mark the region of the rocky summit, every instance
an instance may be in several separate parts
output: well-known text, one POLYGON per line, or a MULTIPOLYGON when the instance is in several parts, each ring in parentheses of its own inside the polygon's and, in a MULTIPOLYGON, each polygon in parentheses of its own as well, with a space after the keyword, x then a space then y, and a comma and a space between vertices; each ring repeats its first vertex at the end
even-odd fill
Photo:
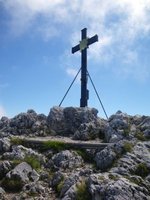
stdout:
POLYGON ((98 111, 94 108, 81 108, 69 107, 65 108, 59 107, 53 107, 48 116, 42 114, 38 114, 33 110, 29 110, 25 113, 21 113, 13 118, 2 117, 0 121, 0 199, 3 200, 150 200, 150 116, 131 116, 120 111, 113 115, 107 120, 98 117, 98 111), (98 148, 98 145, 86 145, 89 144, 105 144, 102 148, 98 148), (70 147, 68 141, 73 141, 70 147), (52 138, 45 141, 44 138, 52 138), (72 145, 77 143, 81 145, 72 145), (38 142, 40 137, 40 143, 38 142))

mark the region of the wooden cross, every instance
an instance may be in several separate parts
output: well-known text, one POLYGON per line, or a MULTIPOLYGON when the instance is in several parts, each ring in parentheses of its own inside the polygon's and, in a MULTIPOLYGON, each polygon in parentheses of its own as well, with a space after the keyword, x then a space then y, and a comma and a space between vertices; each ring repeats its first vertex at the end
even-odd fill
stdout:
POLYGON ((79 44, 72 48, 72 53, 74 53, 80 50, 81 52, 81 92, 80 107, 84 107, 88 106, 89 92, 87 88, 87 49, 89 46, 90 45, 98 41, 98 35, 96 35, 90 38, 87 37, 87 28, 85 28, 81 30, 81 40, 79 44))

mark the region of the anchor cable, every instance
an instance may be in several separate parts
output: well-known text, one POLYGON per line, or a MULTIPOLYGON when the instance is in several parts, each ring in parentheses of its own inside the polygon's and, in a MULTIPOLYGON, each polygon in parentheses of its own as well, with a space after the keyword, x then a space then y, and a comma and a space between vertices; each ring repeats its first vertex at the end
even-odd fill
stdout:
POLYGON ((93 81, 88 71, 87 70, 87 74, 90 80, 95 92, 100 103, 105 115, 108 121, 108 116, 105 109, 103 104, 98 93, 93 81))
POLYGON ((69 87, 61 101, 59 105, 59 108, 61 106, 64 100, 71 88, 79 74, 81 70, 81 68, 80 68, 72 82, 69 87))

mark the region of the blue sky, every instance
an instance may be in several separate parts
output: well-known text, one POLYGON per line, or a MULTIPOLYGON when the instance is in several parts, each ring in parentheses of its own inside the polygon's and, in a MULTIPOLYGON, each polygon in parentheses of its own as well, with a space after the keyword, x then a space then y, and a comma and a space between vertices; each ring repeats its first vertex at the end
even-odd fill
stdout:
MULTIPOLYGON (((134 1, 128 0, 74 0, 70 1, 64 0, 0 0, 0 117, 4 115, 10 117, 14 116, 21 112, 25 112, 29 109, 33 109, 38 113, 48 114, 51 107, 59 105, 62 98, 74 77, 80 67, 80 52, 71 55, 71 48, 80 42, 81 29, 87 28, 89 37, 98 34, 100 41, 90 46, 88 50, 88 69, 99 93, 108 115, 109 116, 120 110, 132 115, 138 114, 143 115, 150 115, 150 94, 149 90, 150 80, 150 0, 138 0, 134 1)), ((80 76, 66 98, 62 106, 79 106, 80 98, 80 76)), ((88 87, 90 91, 89 107, 96 107, 99 111, 99 116, 105 117, 90 82, 88 82, 88 87)))

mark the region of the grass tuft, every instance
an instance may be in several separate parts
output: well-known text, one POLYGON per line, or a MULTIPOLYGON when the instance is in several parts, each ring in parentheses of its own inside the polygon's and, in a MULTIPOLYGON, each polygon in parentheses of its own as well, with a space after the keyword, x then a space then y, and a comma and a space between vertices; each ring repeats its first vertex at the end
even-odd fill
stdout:
POLYGON ((76 199, 77 200, 91 200, 92 199, 91 196, 90 192, 89 192, 86 180, 83 179, 80 183, 77 184, 76 199))
POLYGON ((19 180, 17 179, 13 180, 15 179, 11 180, 7 178, 6 178, 2 181, 2 185, 6 191, 13 192, 18 192, 22 189, 23 185, 23 183, 19 180))
POLYGON ((139 140, 142 141, 146 141, 146 138, 142 132, 139 131, 135 133, 135 137, 139 140))
POLYGON ((149 170, 147 164, 145 163, 141 163, 137 165, 135 170, 135 174, 142 177, 143 178, 144 178, 149 174, 149 170))
POLYGON ((39 160, 36 160, 38 159, 34 156, 26 156, 24 160, 26 162, 34 169, 37 170, 41 169, 41 164, 39 160))
POLYGON ((69 145, 61 141, 44 141, 42 145, 42 150, 52 149, 58 151, 58 152, 63 150, 71 148, 69 146, 69 145))
POLYGON ((24 141, 25 140, 18 137, 12 137, 10 140, 11 144, 14 145, 23 145, 24 141))
POLYGON ((124 153, 131 152, 133 148, 133 144, 129 142, 125 142, 123 148, 124 153))

